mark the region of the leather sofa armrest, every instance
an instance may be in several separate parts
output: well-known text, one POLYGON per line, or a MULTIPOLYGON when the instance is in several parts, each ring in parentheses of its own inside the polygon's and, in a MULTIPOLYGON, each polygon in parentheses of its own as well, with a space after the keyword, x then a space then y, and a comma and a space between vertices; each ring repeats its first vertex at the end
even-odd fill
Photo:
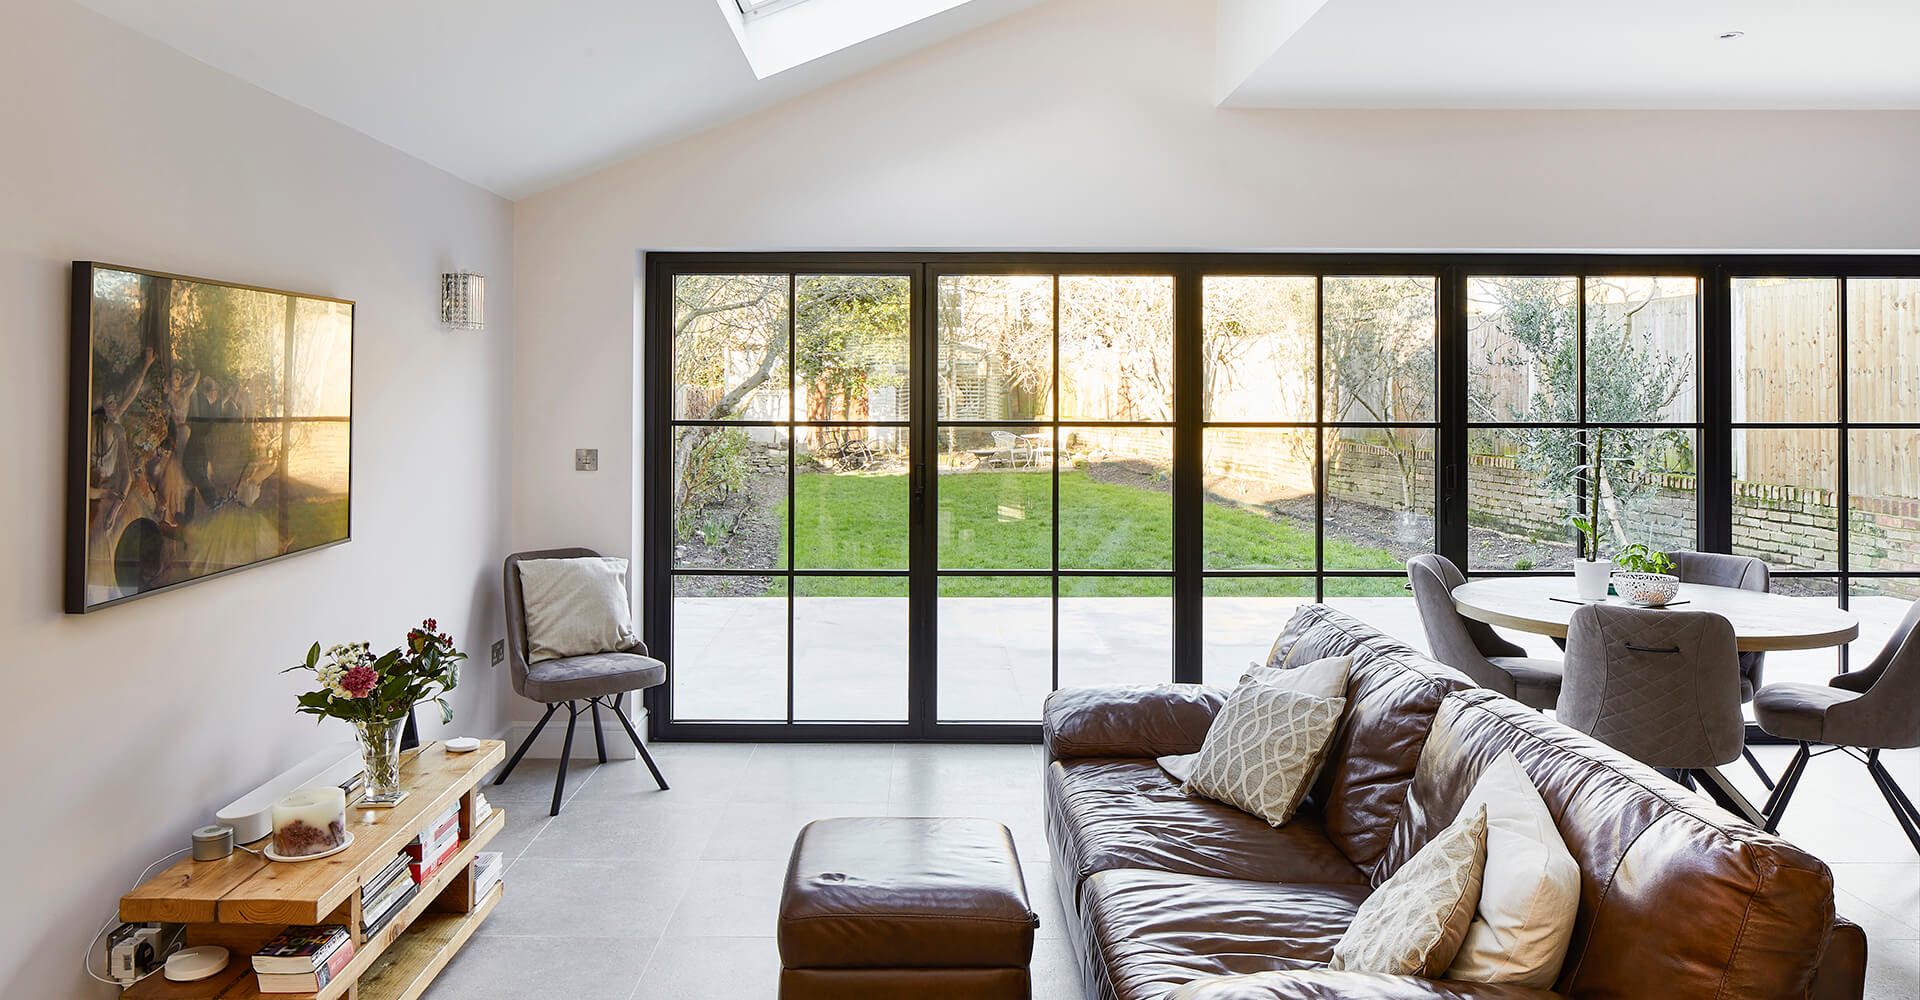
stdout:
POLYGON ((1844 917, 1836 916, 1834 927, 1808 993, 1809 1000, 1859 1000, 1863 997, 1867 958, 1867 938, 1862 928, 1844 917))
POLYGON ((1524 986, 1423 979, 1419 977, 1313 969, 1215 977, 1190 983, 1175 991, 1168 1000, 1554 1000, 1560 994, 1524 986))
POLYGON ((1214 716, 1225 702, 1226 691, 1192 683, 1159 685, 1068 688, 1058 690, 1047 698, 1043 712, 1043 741, 1048 761, 1090 757, 1152 757, 1198 752, 1214 716))

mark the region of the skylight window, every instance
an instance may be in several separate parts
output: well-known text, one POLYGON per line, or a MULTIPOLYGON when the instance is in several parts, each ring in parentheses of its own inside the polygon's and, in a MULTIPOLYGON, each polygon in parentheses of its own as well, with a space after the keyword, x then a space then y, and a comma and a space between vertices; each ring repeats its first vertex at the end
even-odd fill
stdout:
POLYGON ((805 0, 735 0, 743 18, 752 19, 764 16, 805 2, 805 0))

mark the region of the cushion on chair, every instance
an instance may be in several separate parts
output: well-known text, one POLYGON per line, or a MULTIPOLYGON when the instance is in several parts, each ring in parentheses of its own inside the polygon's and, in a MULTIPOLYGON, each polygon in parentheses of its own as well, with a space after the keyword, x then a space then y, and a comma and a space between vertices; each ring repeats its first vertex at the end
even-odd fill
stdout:
POLYGON ((599 653, 588 655, 546 660, 530 664, 523 694, 528 698, 547 703, 612 695, 657 686, 665 681, 666 669, 664 663, 651 657, 627 653, 599 653))
POLYGON ((1776 683, 1763 688, 1752 701, 1755 718, 1765 732, 1781 738, 1812 742, 1823 740, 1826 710, 1836 704, 1858 698, 1859 694, 1839 688, 1801 683, 1776 683))
POLYGON ((1516 685, 1515 700, 1535 709, 1552 709, 1556 706, 1563 679, 1563 668, 1560 661, 1536 658, 1499 656, 1489 658, 1489 662, 1513 677, 1516 685))
POLYGON ((624 583, 628 565, 625 559, 595 557, 553 559, 522 559, 518 564, 527 634, 527 659, 529 663, 588 654, 629 651, 639 645, 624 583))

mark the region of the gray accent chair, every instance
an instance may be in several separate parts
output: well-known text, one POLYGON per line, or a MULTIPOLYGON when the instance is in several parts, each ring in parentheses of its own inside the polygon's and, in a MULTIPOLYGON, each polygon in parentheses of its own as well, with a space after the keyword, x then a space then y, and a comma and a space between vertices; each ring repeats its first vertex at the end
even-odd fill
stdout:
MULTIPOLYGON (((1746 590, 1765 593, 1770 591, 1770 570, 1765 562, 1757 558, 1720 553, 1692 551, 1667 552, 1674 563, 1674 574, 1681 582, 1746 590)), ((1762 685, 1765 652, 1751 651, 1739 653, 1741 691, 1740 697, 1743 704, 1752 700, 1762 685)), ((1768 790, 1776 785, 1749 748, 1742 754, 1768 790)))
POLYGON ((546 704, 546 712, 495 779, 495 786, 504 783, 555 713, 564 706, 569 713, 566 735, 557 771, 550 816, 560 813, 576 724, 581 710, 590 711, 599 763, 608 761, 599 709, 604 705, 619 719, 661 791, 669 787, 623 708, 626 694, 658 686, 666 681, 665 663, 649 656, 643 644, 633 652, 601 653, 529 663, 524 597, 517 564, 524 560, 583 558, 597 558, 600 554, 587 548, 561 548, 515 553, 506 558, 503 568, 503 588, 508 635, 507 644, 514 689, 524 697, 546 704))
POLYGON ((1500 637, 1489 625, 1460 615, 1450 594, 1466 580, 1453 562, 1438 554, 1422 554, 1407 562, 1409 580, 1433 658, 1463 673, 1479 685, 1513 698, 1534 709, 1555 709, 1562 685, 1562 665, 1554 660, 1527 657, 1525 649, 1500 637))
POLYGON ((1839 750, 1863 762, 1916 851, 1920 853, 1920 813, 1878 758, 1882 750, 1920 747, 1920 601, 1915 602, 1876 659, 1863 670, 1837 675, 1825 685, 1784 683, 1766 686, 1753 701, 1760 727, 1771 735, 1796 741, 1799 747, 1764 809, 1767 831, 1775 831, 1810 758, 1839 750), (1814 751, 1814 743, 1827 745, 1814 751))
POLYGON ((1556 719, 1670 775, 1691 789, 1699 780, 1716 800, 1742 813, 1752 808, 1726 798, 1732 788, 1716 769, 1741 758, 1745 740, 1745 722, 1740 709, 1736 638, 1729 620, 1713 613, 1672 611, 1609 605, 1587 605, 1576 610, 1570 620, 1564 681, 1556 719))

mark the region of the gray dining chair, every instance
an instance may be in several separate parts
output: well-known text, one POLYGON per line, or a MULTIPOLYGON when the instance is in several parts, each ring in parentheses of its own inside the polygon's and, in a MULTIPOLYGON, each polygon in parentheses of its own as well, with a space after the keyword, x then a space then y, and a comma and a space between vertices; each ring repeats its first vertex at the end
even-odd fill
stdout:
POLYGON ((1717 614, 1589 604, 1576 610, 1570 620, 1564 678, 1556 719, 1670 775, 1690 789, 1701 783, 1718 802, 1745 813, 1748 809, 1716 769, 1741 758, 1746 726, 1740 707, 1736 638, 1730 621, 1717 614))
MULTIPOLYGON (((1770 571, 1768 565, 1758 558, 1721 553, 1693 551, 1667 552, 1674 563, 1674 574, 1681 582, 1746 590, 1764 593, 1770 592, 1770 571)), ((1741 704, 1750 702, 1762 685, 1765 652, 1750 651, 1739 653, 1741 693, 1741 704)), ((1749 748, 1743 748, 1743 756, 1766 788, 1771 790, 1776 784, 1749 748)))
POLYGON ((521 696, 546 704, 546 712, 492 783, 503 784, 556 712, 563 707, 569 712, 566 734, 558 765, 550 815, 560 814, 576 724, 581 711, 590 711, 599 763, 608 762, 600 712, 603 704, 619 719, 661 791, 669 787, 625 711, 623 703, 626 694, 661 685, 666 679, 665 663, 648 655, 644 644, 631 652, 611 652, 527 662, 528 640, 519 564, 523 560, 597 558, 599 553, 587 548, 563 548, 515 553, 506 558, 503 568, 503 588, 508 636, 507 643, 513 686, 521 696))
POLYGON ((1762 729, 1771 735, 1796 741, 1799 747, 1764 808, 1767 830, 1775 830, 1811 758, 1839 750, 1863 762, 1916 851, 1920 853, 1920 813, 1879 759, 1882 750, 1920 748, 1920 601, 1915 601, 1878 656, 1863 670, 1837 675, 1825 685, 1783 683, 1765 686, 1754 700, 1755 715, 1762 729), (1827 745, 1814 751, 1815 743, 1827 745))
POLYGON ((1555 709, 1562 685, 1562 665, 1556 660, 1528 657, 1525 649, 1499 636, 1488 624, 1463 617, 1453 602, 1452 591, 1466 582, 1463 575, 1450 560, 1437 554, 1422 554, 1409 559, 1407 569, 1416 604, 1433 658, 1467 675, 1474 682, 1536 709, 1555 709))

